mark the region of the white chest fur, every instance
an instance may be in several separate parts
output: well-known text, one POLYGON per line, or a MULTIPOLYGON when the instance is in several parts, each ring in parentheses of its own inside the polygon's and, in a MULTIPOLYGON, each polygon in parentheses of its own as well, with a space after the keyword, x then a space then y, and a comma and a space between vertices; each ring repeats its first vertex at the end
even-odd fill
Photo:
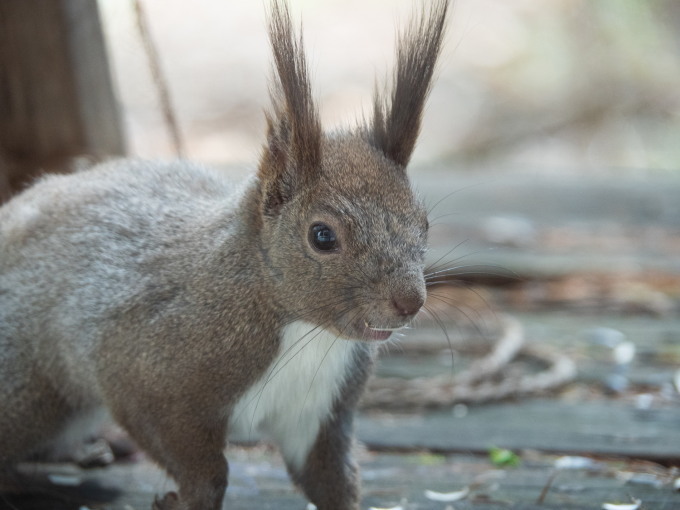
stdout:
POLYGON ((282 334, 280 352, 264 375, 240 398, 233 411, 230 420, 231 429, 245 436, 254 432, 263 433, 277 443, 285 460, 297 468, 302 466, 316 438, 321 423, 329 414, 334 401, 345 379, 348 368, 353 361, 355 344, 323 329, 304 322, 298 321, 285 327, 282 334))

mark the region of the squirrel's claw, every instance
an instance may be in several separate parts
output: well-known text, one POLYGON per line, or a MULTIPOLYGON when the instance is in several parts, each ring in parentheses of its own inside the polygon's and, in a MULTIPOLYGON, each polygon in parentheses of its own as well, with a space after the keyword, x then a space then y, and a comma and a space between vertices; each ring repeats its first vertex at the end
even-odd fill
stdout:
POLYGON ((157 495, 152 506, 152 510, 179 510, 179 498, 177 492, 168 492, 161 498, 157 495))

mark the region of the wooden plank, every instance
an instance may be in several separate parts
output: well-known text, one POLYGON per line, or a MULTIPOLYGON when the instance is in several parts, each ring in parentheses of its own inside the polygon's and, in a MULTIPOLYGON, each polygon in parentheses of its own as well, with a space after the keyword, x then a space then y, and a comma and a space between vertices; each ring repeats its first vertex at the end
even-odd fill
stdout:
MULTIPOLYGON (((471 510, 514 509, 518 510, 549 509, 593 510, 606 502, 626 502, 632 497, 642 500, 644 510, 669 510, 680 507, 680 493, 672 489, 673 471, 659 466, 632 462, 593 461, 581 469, 555 469, 556 457, 535 455, 524 457, 520 466, 513 468, 498 468, 484 456, 458 455, 448 457, 425 454, 390 455, 361 452, 360 458, 363 480, 363 502, 361 508, 391 508, 399 505, 406 510, 443 510, 450 504, 457 510, 471 510), (464 499, 448 503, 431 500, 425 490, 447 493, 465 490, 469 491, 464 499)), ((63 479, 76 485, 46 485, 44 493, 27 496, 0 495, 0 509, 43 510, 75 509, 84 506, 97 510, 148 509, 155 495, 175 488, 161 471, 146 460, 134 463, 119 463, 109 467, 84 471, 67 465, 35 465, 35 472, 66 475, 63 479)), ((276 510, 300 510, 306 507, 306 500, 292 485, 280 457, 266 448, 244 449, 237 448, 229 450, 230 468, 230 482, 224 506, 231 510, 267 509, 276 510)))
POLYGON ((3 0, 0 4, 0 152, 8 164, 5 170, 5 179, 14 190, 42 169, 62 169, 73 157, 85 154, 101 156, 123 154, 124 146, 119 117, 112 87, 96 2, 89 0, 3 0))
POLYGON ((419 416, 397 417, 391 415, 358 417, 358 437, 370 447, 383 450, 422 449, 443 452, 486 452, 490 447, 495 446, 516 450, 532 449, 547 452, 617 456, 680 462, 680 409, 674 408, 640 410, 630 406, 609 402, 566 403, 541 399, 522 402, 470 408, 467 415, 457 418, 452 412, 440 412, 419 416))

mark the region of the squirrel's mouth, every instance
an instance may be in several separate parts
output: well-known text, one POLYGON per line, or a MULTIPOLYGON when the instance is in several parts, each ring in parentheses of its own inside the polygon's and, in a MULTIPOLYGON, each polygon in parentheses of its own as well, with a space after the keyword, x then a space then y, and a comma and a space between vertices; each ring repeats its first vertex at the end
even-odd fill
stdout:
POLYGON ((379 325, 370 322, 364 318, 360 318, 352 321, 335 325, 333 328, 340 336, 348 340, 360 341, 372 343, 373 342, 383 342, 387 340, 396 332, 408 327, 409 323, 400 324, 395 326, 389 324, 383 323, 379 325))
POLYGON ((388 339, 392 334, 395 331, 402 329, 404 327, 392 328, 383 328, 371 326, 368 322, 364 321, 364 326, 363 337, 370 340, 384 341, 388 339))
POLYGON ((407 325, 403 325, 398 327, 388 327, 374 326, 364 319, 357 321, 345 332, 345 336, 364 341, 376 341, 380 342, 388 340, 393 333, 402 329, 407 325))

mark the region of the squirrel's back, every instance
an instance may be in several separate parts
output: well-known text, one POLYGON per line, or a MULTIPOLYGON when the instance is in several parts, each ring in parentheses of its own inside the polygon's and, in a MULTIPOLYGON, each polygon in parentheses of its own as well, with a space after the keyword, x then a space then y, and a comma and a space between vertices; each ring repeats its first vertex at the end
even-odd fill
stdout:
POLYGON ((59 343, 61 356, 51 355, 74 364, 62 369, 86 378, 88 370, 83 366, 103 331, 102 323, 120 310, 164 292, 164 287, 186 285, 180 281, 191 277, 190 266, 199 264, 231 235, 239 189, 216 171, 184 162, 163 163, 123 160, 105 164, 74 174, 47 177, 0 209, 0 349, 0 363, 15 363, 17 349, 52 352, 59 343))
POLYGON ((100 343, 111 333, 112 318, 136 307, 151 320, 149 309, 171 305, 174 289, 186 286, 186 279, 193 276, 189 266, 200 264, 216 244, 223 243, 230 237, 240 194, 237 188, 217 172, 184 162, 163 163, 123 160, 103 164, 71 175, 47 176, 0 208, 0 401, 4 410, 0 419, 0 480, 3 466, 32 450, 43 447, 72 418, 74 409, 95 409, 102 401, 96 357, 100 343))
POLYGON ((92 227, 88 222, 98 221, 102 227, 118 221, 122 228, 135 228, 135 223, 160 227, 169 220, 184 222, 215 208, 227 209, 236 205, 229 199, 236 189, 234 184, 214 170, 184 161, 164 162, 125 159, 113 161, 68 175, 52 175, 45 177, 0 209, 0 249, 7 249, 19 239, 35 237, 39 234, 49 234, 49 230, 67 221, 92 227))

